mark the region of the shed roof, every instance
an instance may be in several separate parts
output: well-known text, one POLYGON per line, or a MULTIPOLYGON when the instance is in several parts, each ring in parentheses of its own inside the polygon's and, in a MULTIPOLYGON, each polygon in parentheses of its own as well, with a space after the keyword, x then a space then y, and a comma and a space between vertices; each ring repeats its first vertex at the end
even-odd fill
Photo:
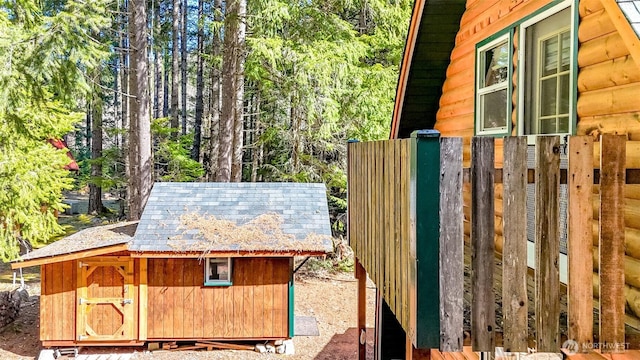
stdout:
MULTIPOLYGON (((80 254, 90 251, 101 249, 110 252, 114 251, 114 247, 121 245, 123 250, 126 250, 126 245, 132 238, 136 230, 138 224, 137 220, 132 222, 124 222, 93 227, 81 230, 71 235, 21 256, 18 262, 14 263, 13 268, 29 266, 40 264, 35 260, 41 260, 67 255, 68 259, 72 259, 74 254, 80 254)), ((91 255, 99 255, 94 251, 91 255)))
POLYGON ((332 250, 331 234, 325 185, 304 183, 156 183, 152 190, 135 235, 129 246, 131 251, 160 253, 173 252, 222 252, 237 251, 296 252, 305 253, 314 252, 325 253, 332 250))

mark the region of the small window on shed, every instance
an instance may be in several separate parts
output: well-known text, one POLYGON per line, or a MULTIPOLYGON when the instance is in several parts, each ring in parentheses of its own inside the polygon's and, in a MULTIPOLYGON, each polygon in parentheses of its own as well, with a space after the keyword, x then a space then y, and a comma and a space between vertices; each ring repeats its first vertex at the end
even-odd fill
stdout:
POLYGON ((511 59, 511 40, 509 32, 492 39, 479 44, 476 51, 476 135, 507 135, 510 130, 511 103, 510 99, 511 59))
POLYGON ((232 263, 231 258, 223 257, 219 257, 215 258, 207 258, 205 269, 205 285, 212 286, 225 286, 232 285, 232 263))

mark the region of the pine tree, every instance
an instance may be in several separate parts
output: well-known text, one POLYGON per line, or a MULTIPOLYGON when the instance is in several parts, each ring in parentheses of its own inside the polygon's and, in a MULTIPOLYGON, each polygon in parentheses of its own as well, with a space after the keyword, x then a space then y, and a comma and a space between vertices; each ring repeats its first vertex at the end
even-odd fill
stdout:
POLYGON ((54 213, 63 210, 62 191, 71 187, 72 181, 64 167, 69 161, 64 150, 57 150, 48 143, 48 139, 60 138, 85 116, 76 111, 76 99, 83 97, 89 89, 83 71, 89 73, 106 55, 103 46, 90 37, 92 33, 97 33, 110 25, 105 9, 105 0, 90 1, 68 0, 55 7, 44 8, 43 2, 32 0, 4 1, 0 7, 0 28, 3 32, 0 39, 0 137, 0 257, 5 260, 16 258, 20 245, 37 245, 48 241, 52 236, 61 232, 54 213))

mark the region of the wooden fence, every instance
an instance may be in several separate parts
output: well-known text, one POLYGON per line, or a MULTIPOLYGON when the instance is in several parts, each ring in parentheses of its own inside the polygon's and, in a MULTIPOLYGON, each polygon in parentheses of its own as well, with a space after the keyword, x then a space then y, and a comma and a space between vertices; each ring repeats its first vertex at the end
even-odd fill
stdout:
POLYGON ((527 169, 527 141, 525 137, 504 138, 504 164, 502 169, 495 169, 493 137, 476 137, 471 139, 471 165, 469 169, 462 168, 462 138, 440 138, 436 132, 422 131, 410 139, 348 144, 348 236, 355 255, 375 284, 416 348, 438 348, 442 351, 463 351, 463 293, 472 292, 471 315, 471 343, 474 351, 494 351, 496 335, 494 290, 495 228, 495 198, 502 198, 503 218, 502 279, 503 347, 509 351, 527 351, 529 336, 534 334, 538 352, 558 352, 560 348, 560 272, 559 268, 560 240, 560 183, 566 183, 568 190, 568 307, 568 337, 580 344, 593 344, 593 330, 592 189, 595 182, 600 184, 599 235, 599 345, 607 347, 602 350, 620 351, 625 343, 624 257, 625 253, 624 194, 625 183, 638 183, 638 171, 625 168, 625 136, 603 135, 598 143, 585 136, 568 137, 568 146, 561 144, 559 136, 536 137, 534 169, 527 169), (535 329, 528 328, 526 188, 528 183, 535 183, 535 329), (471 289, 464 289, 464 222, 470 222, 471 264, 471 289), (463 181, 470 181, 471 217, 465 220, 463 209, 463 181), (568 169, 560 170, 560 154, 568 150, 568 169), (600 156, 599 170, 593 167, 594 144, 600 156), (502 194, 495 194, 495 183, 502 183, 502 194))

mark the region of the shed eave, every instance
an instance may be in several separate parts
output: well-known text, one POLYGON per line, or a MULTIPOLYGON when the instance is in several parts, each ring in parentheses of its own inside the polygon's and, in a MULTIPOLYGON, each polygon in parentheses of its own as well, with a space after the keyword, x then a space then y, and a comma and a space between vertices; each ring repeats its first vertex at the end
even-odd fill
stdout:
POLYGON ((80 259, 90 257, 104 255, 116 252, 128 250, 128 244, 126 243, 102 247, 100 247, 71 253, 52 256, 37 258, 33 258, 28 260, 22 261, 19 259, 11 263, 11 268, 16 269, 47 264, 60 262, 80 259))
POLYGON ((140 251, 131 253, 131 257, 138 258, 198 258, 221 257, 283 257, 306 256, 324 256, 328 254, 328 251, 320 250, 288 251, 268 251, 264 250, 250 251, 242 250, 244 251, 210 251, 205 254, 202 252, 160 252, 140 251))

